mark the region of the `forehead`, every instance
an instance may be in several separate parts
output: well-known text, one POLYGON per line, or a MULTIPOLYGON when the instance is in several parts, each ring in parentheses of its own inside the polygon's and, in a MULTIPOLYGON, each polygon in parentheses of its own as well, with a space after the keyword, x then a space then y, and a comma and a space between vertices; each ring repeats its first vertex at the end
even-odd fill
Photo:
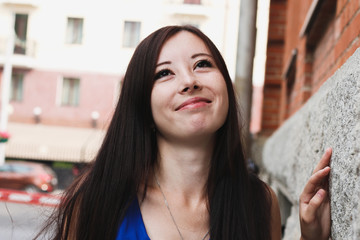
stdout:
POLYGON ((165 42, 161 49, 158 62, 160 62, 163 60, 168 60, 165 58, 172 58, 180 56, 190 56, 197 53, 205 53, 210 54, 209 50, 201 38, 194 34, 190 32, 186 31, 181 31, 170 38, 165 42))

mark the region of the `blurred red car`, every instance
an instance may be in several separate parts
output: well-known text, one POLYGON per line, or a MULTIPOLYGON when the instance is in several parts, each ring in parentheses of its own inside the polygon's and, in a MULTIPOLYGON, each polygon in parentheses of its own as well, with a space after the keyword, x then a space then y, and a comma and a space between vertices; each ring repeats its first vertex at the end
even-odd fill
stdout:
POLYGON ((7 161, 6 163, 0 166, 0 188, 6 188, 10 189, 23 190, 29 192, 52 192, 57 186, 58 180, 56 175, 54 171, 49 167, 45 165, 40 163, 20 161, 7 161))

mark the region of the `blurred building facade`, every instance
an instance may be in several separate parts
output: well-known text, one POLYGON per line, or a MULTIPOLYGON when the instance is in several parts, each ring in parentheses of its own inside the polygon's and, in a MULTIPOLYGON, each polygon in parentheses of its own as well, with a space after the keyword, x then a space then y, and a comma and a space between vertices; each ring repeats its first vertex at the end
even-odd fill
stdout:
POLYGON ((120 93, 122 79, 130 58, 139 41, 158 28, 166 25, 181 24, 190 24, 198 27, 212 39, 222 53, 229 67, 230 73, 234 76, 237 39, 238 20, 240 0, 156 0, 152 1, 142 0, 73 1, 11 0, 0 0, 0 79, 2 79, 3 67, 6 61, 5 51, 10 31, 15 30, 16 35, 14 51, 11 58, 12 72, 10 92, 9 119, 9 131, 12 136, 6 146, 6 156, 13 158, 38 159, 58 161, 87 161, 91 159, 100 142, 120 93))

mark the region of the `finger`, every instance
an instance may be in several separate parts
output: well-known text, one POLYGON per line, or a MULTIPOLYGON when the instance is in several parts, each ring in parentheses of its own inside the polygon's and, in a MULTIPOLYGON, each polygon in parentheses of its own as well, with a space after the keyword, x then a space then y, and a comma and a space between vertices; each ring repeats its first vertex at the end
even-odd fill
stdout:
POLYGON ((332 154, 332 150, 333 149, 329 148, 328 147, 319 162, 314 169, 313 174, 321 169, 326 168, 324 167, 329 166, 330 160, 332 154))
POLYGON ((319 189, 310 201, 307 208, 306 209, 306 218, 311 221, 311 219, 315 218, 317 210, 318 210, 321 205, 324 201, 327 195, 327 192, 323 189, 319 189))
POLYGON ((324 181, 330 172, 330 167, 327 166, 327 167, 318 171, 311 176, 309 180, 305 186, 300 198, 300 200, 305 202, 305 203, 309 202, 312 198, 314 194, 319 188, 324 187, 323 184, 324 181))

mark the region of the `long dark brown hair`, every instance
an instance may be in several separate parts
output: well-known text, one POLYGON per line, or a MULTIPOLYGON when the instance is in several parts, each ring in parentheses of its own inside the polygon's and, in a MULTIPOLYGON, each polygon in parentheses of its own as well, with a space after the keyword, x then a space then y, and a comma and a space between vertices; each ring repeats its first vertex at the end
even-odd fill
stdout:
POLYGON ((112 119, 102 145, 95 160, 87 171, 68 188, 59 207, 48 226, 42 232, 52 229, 53 234, 52 239, 77 239, 81 240, 92 239, 115 239, 120 225, 127 209, 131 203, 137 196, 140 186, 148 181, 157 160, 157 145, 155 133, 152 131, 153 121, 150 102, 156 65, 161 48, 168 39, 181 31, 188 31, 199 37, 207 46, 224 78, 226 83, 229 101, 229 109, 225 123, 216 134, 216 141, 208 179, 207 188, 209 203, 210 225, 210 235, 212 240, 259 239, 270 239, 270 224, 271 198, 268 187, 255 176, 248 172, 241 139, 238 107, 231 79, 224 61, 220 53, 212 41, 197 28, 190 26, 168 26, 160 29, 151 34, 138 45, 128 66, 124 79, 121 94, 112 119))

